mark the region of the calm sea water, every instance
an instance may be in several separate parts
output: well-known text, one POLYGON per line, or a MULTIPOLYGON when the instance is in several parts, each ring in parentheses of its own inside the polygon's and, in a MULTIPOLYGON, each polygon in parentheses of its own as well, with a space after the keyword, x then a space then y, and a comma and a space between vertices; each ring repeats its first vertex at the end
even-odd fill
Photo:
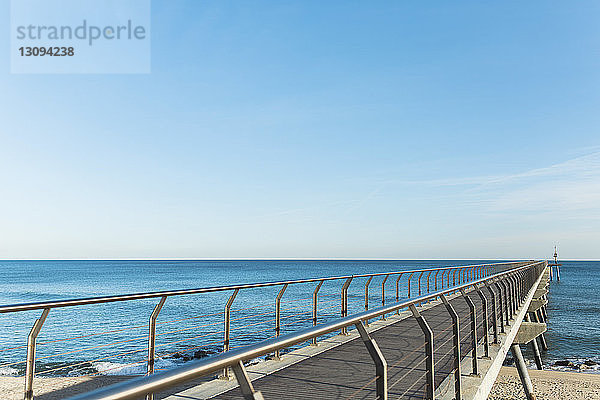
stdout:
MULTIPOLYGON (((580 261, 561 261, 561 282, 552 281, 548 300, 548 330, 546 337, 549 347, 548 352, 542 357, 546 363, 551 363, 556 360, 563 359, 579 362, 589 359, 600 363, 600 262, 580 261)), ((594 371, 599 372, 597 367, 594 371)))
MULTIPOLYGON (((465 265, 486 262, 485 260, 456 261, 252 261, 0 261, 0 301, 2 305, 74 298, 244 283, 407 270, 453 265, 465 265)), ((148 319, 157 299, 57 309, 51 312, 38 339, 38 370, 50 375, 115 374, 143 373, 148 319)), ((600 262, 563 262, 561 283, 553 281, 549 299, 548 350, 543 360, 550 366, 557 359, 581 360, 590 359, 600 362, 600 262)), ((157 340, 158 368, 166 368, 221 350, 223 307, 230 292, 169 298, 160 314, 157 340)), ((242 346, 271 336, 273 332, 273 304, 278 288, 265 288, 239 292, 232 309, 232 347, 242 346)), ((21 375, 24 367, 26 337, 34 321, 41 314, 37 311, 0 315, 0 375, 21 375)), ((288 287, 282 303, 282 334, 311 324, 311 297, 314 284, 288 287)), ((319 319, 324 320, 339 317, 339 282, 325 282, 320 292, 319 319)), ((350 313, 364 310, 364 283, 354 281, 350 288, 350 313)), ((370 300, 374 307, 381 304, 381 281, 373 279, 370 300)), ((387 282, 385 295, 388 302, 394 300, 395 282, 387 282)), ((401 283, 401 289, 406 292, 405 283, 401 283)))

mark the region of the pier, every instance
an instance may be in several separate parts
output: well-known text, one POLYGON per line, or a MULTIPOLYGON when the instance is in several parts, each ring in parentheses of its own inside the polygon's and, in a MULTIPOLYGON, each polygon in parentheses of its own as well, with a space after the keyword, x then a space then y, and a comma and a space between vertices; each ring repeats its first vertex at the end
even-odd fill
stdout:
POLYGON ((541 369, 540 352, 547 348, 544 336, 550 270, 546 261, 527 261, 324 278, 119 296, 0 307, 0 313, 43 310, 29 335, 24 399, 34 399, 33 382, 35 374, 35 340, 52 308, 157 298, 158 302, 149 318, 147 354, 147 375, 74 397, 79 400, 160 398, 176 399, 339 399, 486 399, 508 353, 512 352, 528 399, 535 397, 519 345, 531 345, 536 362, 541 369), (206 293, 225 290, 230 295, 224 307, 223 352, 164 371, 155 372, 156 322, 169 297, 206 293), (231 349, 231 309, 240 291, 261 287, 276 287, 273 338, 231 349), (282 304, 287 289, 295 285, 312 285, 311 326, 282 335, 282 304), (319 292, 325 281, 339 282, 339 317, 323 321, 319 320, 319 292), (349 313, 349 288, 359 282, 364 291, 364 312, 349 313), (375 278, 380 283, 380 306, 373 307, 370 286, 375 278), (208 381, 179 391, 172 388, 206 376, 208 381), (250 362, 266 355, 267 361, 250 362), (390 296, 388 284, 396 289, 390 296))

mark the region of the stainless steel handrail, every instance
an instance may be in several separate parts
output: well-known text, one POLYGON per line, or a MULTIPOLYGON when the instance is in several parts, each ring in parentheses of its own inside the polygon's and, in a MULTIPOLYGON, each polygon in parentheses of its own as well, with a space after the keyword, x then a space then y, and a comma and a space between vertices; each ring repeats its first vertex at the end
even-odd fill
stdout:
POLYGON ((414 270, 399 271, 364 274, 314 278, 295 280, 254 283, 212 287, 165 291, 149 292, 120 295, 83 298, 29 303, 0 306, 0 314, 5 313, 44 309, 95 304, 123 301, 146 299, 164 297, 225 291, 284 285, 289 284, 295 284, 356 278, 375 276, 379 276, 426 272, 444 269, 447 270, 517 264, 525 262, 526 261, 513 261, 507 262, 443 267, 414 270))
MULTIPOLYGON (((382 289, 389 276, 393 275, 398 277, 396 281, 396 300, 398 300, 400 278, 404 275, 408 275, 408 297, 411 298, 411 285, 413 276, 418 273, 418 293, 421 294, 421 278, 427 271, 427 293, 429 293, 429 279, 432 272, 436 270, 435 283, 437 287, 437 273, 442 270, 442 290, 444 286, 444 278, 446 274, 446 288, 450 287, 450 271, 454 277, 459 270, 459 284, 461 274, 469 280, 473 280, 480 276, 489 276, 493 270, 497 272, 501 267, 514 269, 528 262, 525 261, 510 261, 506 262, 441 267, 413 270, 385 272, 294 280, 243 284, 202 288, 151 292, 51 301, 0 306, 0 314, 36 310, 43 310, 42 317, 36 321, 29 335, 27 344, 26 377, 28 384, 25 391, 25 400, 33 399, 32 383, 35 373, 35 354, 36 338, 50 310, 57 308, 159 298, 160 302, 156 305, 149 322, 148 349, 148 374, 153 373, 153 366, 155 359, 155 341, 156 319, 166 300, 171 296, 175 296, 222 292, 229 292, 230 296, 224 311, 224 326, 223 351, 229 351, 230 333, 230 315, 232 303, 240 290, 280 286, 280 296, 288 285, 317 282, 319 286, 326 281, 343 281, 340 311, 342 317, 346 317, 348 313, 348 287, 355 278, 370 278, 383 276, 382 289)), ((276 301, 275 331, 278 332, 280 316, 279 297, 276 301)), ((226 368, 222 373, 226 379, 230 373, 226 368)), ((313 311, 316 305, 315 296, 313 292, 313 311)), ((343 327, 342 334, 346 333, 346 327, 343 327)), ((153 400, 150 394, 146 400, 153 400)), ((315 314, 312 321, 316 321, 315 314)), ((382 290, 382 296, 386 292, 382 290)))
MULTIPOLYGON (((471 288, 476 291, 479 284, 488 284, 497 280, 514 276, 518 273, 522 273, 546 262, 538 261, 472 281, 468 283, 437 291, 395 304, 378 308, 360 313, 317 326, 263 341, 253 345, 219 354, 200 361, 191 362, 187 365, 149 376, 141 377, 83 394, 72 397, 68 400, 123 400, 136 399, 149 393, 157 392, 196 378, 230 367, 234 367, 234 371, 241 371, 239 376, 236 372, 236 377, 239 381, 245 373, 242 362, 274 352, 353 325, 364 327, 362 321, 375 318, 408 307, 415 313, 415 305, 435 299, 440 296, 471 288)), ((246 375, 245 382, 239 383, 248 390, 253 389, 246 375)), ((515 306, 518 299, 512 299, 515 306)))

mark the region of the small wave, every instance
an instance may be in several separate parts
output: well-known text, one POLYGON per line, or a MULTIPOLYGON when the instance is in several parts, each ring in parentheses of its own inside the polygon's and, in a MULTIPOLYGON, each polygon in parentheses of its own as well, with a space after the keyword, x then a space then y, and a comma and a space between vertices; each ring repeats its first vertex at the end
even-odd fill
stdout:
POLYGON ((0 376, 16 376, 20 373, 19 372, 17 369, 9 367, 0 367, 0 376))
MULTIPOLYGON (((93 364, 93 366, 100 375, 124 375, 128 376, 133 375, 145 375, 147 371, 147 367, 146 363, 143 363, 132 365, 110 362, 98 362, 93 364)), ((167 360, 158 358, 155 362, 155 370, 169 369, 182 364, 173 360, 167 360)))
POLYGON ((600 374, 600 357, 592 357, 590 358, 567 358, 558 360, 553 360, 546 366, 551 370, 567 372, 577 372, 595 374, 600 374), (566 362, 565 361, 571 364, 567 365, 556 365, 557 362, 566 362))

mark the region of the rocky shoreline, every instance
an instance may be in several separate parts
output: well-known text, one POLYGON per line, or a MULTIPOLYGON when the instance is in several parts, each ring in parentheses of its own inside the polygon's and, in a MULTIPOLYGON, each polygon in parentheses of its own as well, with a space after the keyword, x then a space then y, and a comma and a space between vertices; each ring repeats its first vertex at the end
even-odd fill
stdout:
MULTIPOLYGON (((544 364, 544 370, 553 370, 558 371, 600 374, 600 362, 590 359, 581 358, 579 359, 561 359, 549 362, 544 364)), ((508 355, 503 364, 506 367, 514 367, 514 361, 510 355, 508 355)), ((528 369, 536 369, 535 364, 530 360, 528 360, 528 369)))
POLYGON ((582 362, 578 361, 573 361, 566 359, 562 360, 558 360, 551 364, 552 367, 560 367, 560 369, 570 369, 574 371, 583 372, 589 372, 596 371, 600 372, 600 363, 594 361, 590 359, 588 359, 582 362))

